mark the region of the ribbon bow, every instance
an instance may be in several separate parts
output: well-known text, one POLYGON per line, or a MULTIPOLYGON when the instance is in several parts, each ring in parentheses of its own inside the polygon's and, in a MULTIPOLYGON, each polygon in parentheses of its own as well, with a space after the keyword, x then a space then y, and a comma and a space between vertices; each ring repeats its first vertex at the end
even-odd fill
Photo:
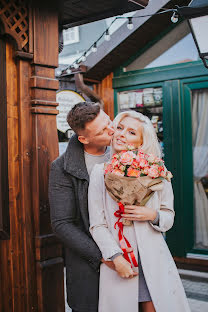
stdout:
POLYGON ((120 221, 124 212, 124 206, 120 201, 118 204, 119 208, 114 214, 118 219, 114 226, 115 230, 118 225, 119 232, 118 230, 118 235, 121 248, 124 254, 124 257, 132 266, 131 261, 132 260, 134 267, 138 267, 138 264, 134 254, 132 250, 132 252, 130 252, 130 254, 131 260, 129 258, 129 256, 126 249, 126 244, 128 248, 132 248, 131 245, 124 235, 123 232, 123 223, 120 221))

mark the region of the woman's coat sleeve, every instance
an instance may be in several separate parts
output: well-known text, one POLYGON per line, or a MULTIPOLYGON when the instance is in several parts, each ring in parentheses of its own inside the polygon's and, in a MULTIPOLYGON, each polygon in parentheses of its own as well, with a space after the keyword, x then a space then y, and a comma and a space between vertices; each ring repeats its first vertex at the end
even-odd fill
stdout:
POLYGON ((159 225, 155 225, 150 222, 151 226, 156 230, 161 232, 165 232, 167 231, 173 226, 175 213, 174 211, 173 202, 173 192, 171 182, 167 182, 165 179, 164 183, 164 187, 163 190, 159 191, 158 193, 160 205, 158 212, 159 212, 159 225))
POLYGON ((108 228, 105 215, 104 206, 104 185, 103 166, 95 165, 92 171, 90 178, 90 182, 88 192, 88 203, 90 226, 90 232, 93 238, 101 251, 103 257, 106 261, 111 259, 110 258, 117 253, 123 254, 122 250, 118 245, 108 228))

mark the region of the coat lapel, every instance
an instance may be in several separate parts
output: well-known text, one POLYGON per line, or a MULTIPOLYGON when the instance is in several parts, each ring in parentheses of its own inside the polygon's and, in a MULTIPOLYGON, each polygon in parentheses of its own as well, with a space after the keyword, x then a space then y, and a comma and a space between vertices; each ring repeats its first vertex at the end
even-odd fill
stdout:
POLYGON ((78 181, 75 187, 77 187, 80 212, 82 216, 82 219, 84 223, 86 230, 89 231, 89 227, 88 206, 88 195, 89 177, 86 166, 85 162, 83 144, 80 143, 78 139, 77 135, 74 135, 69 142, 67 149, 64 156, 64 170, 71 175, 77 178, 82 181, 78 181))
POLYGON ((84 153, 83 144, 79 142, 77 135, 74 135, 69 142, 64 158, 64 170, 74 176, 80 179, 84 179, 88 181, 89 183, 89 177, 86 166, 84 157, 84 153))

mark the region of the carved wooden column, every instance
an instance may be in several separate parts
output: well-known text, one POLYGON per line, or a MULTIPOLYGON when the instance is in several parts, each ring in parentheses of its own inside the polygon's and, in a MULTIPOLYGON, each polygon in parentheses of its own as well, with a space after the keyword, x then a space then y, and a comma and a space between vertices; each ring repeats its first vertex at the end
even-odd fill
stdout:
POLYGON ((36 268, 37 272, 38 300, 38 312, 64 312, 64 306, 63 269, 63 260, 61 257, 62 250, 60 244, 52 233, 50 223, 50 214, 48 202, 48 179, 50 164, 58 155, 58 142, 56 122, 56 116, 58 112, 56 109, 56 91, 59 87, 58 81, 54 78, 55 76, 54 71, 58 64, 58 19, 57 10, 34 8, 33 11, 33 44, 34 58, 32 64, 32 73, 30 81, 31 91, 31 108, 33 124, 32 129, 33 150, 32 169, 32 183, 33 209, 35 221, 36 268))
POLYGON ((54 8, 38 8, 28 9, 23 0, 0 0, 0 32, 3 36, 4 44, 0 57, 6 64, 2 73, 6 79, 4 86, 6 90, 7 112, 8 162, 10 225, 10 232, 6 240, 0 242, 0 261, 1 265, 0 284, 0 310, 7 312, 64 312, 63 268, 62 249, 60 244, 52 233, 50 225, 50 217, 48 201, 48 178, 50 162, 58 156, 58 141, 56 123, 57 106, 56 99, 56 91, 58 87, 58 82, 54 77, 54 70, 58 62, 58 11, 54 8))

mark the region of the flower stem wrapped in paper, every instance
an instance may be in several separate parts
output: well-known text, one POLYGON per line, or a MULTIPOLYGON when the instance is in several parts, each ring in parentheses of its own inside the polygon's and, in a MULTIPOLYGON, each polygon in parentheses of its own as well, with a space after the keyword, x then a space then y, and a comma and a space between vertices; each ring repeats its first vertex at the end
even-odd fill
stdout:
MULTIPOLYGON (((105 165, 104 178, 107 191, 112 198, 121 205, 137 205, 144 206, 154 193, 156 191, 162 190, 163 186, 162 180, 165 179, 169 181, 172 177, 171 172, 166 169, 163 160, 151 154, 146 154, 140 149, 134 149, 136 148, 128 144, 127 149, 113 155, 111 161, 105 165)), ((132 224, 132 221, 122 219, 123 225, 128 225, 132 224)))

